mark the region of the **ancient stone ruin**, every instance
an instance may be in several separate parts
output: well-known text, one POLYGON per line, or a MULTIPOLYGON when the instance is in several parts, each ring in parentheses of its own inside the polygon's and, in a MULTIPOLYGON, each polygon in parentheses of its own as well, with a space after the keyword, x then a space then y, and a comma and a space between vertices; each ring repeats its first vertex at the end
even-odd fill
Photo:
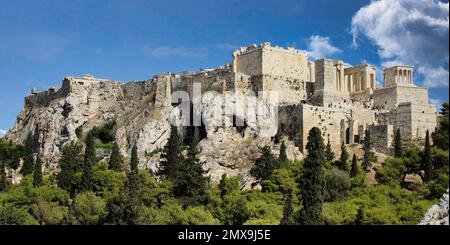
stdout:
POLYGON ((424 139, 427 130, 433 132, 437 124, 436 108, 428 103, 428 89, 415 85, 413 79, 413 67, 400 65, 384 69, 383 86, 378 88, 375 68, 368 64, 349 67, 344 61, 324 59, 309 61, 306 51, 272 46, 270 42, 241 48, 232 53, 232 63, 213 69, 205 69, 198 72, 169 73, 156 75, 149 80, 124 83, 95 78, 89 75, 81 77, 65 77, 61 89, 52 88, 43 92, 34 92, 25 99, 25 107, 18 117, 15 125, 4 137, 21 144, 30 132, 35 140, 35 152, 43 157, 49 171, 55 169, 62 145, 78 139, 75 130, 82 127, 86 131, 95 126, 113 120, 117 122, 116 139, 124 156, 129 157, 132 146, 137 145, 141 168, 157 169, 159 160, 158 149, 163 148, 170 133, 170 123, 172 119, 182 117, 176 107, 181 103, 172 99, 174 91, 185 91, 192 106, 196 102, 192 114, 212 115, 217 113, 221 116, 209 120, 208 124, 202 123, 194 127, 178 127, 185 140, 192 134, 200 135, 200 159, 204 161, 213 182, 217 182, 224 173, 234 176, 241 175, 244 185, 251 182, 252 177, 247 174, 252 165, 252 161, 258 154, 258 146, 269 145, 277 153, 282 140, 286 145, 289 159, 302 159, 308 132, 312 127, 319 127, 325 139, 329 139, 337 154, 341 144, 357 144, 363 139, 365 130, 369 130, 377 151, 389 154, 392 150, 394 132, 399 128, 403 139, 411 141, 424 139), (251 118, 245 112, 251 101, 260 100, 255 96, 268 91, 278 92, 278 99, 275 105, 263 100, 269 110, 277 110, 277 120, 273 120, 272 116, 251 118), (276 130, 268 134, 261 126, 268 121, 275 123, 276 130), (231 103, 241 109, 222 114, 223 106, 231 103), (194 96, 196 88, 202 91, 200 98, 194 96), (238 119, 244 125, 235 125, 238 119))

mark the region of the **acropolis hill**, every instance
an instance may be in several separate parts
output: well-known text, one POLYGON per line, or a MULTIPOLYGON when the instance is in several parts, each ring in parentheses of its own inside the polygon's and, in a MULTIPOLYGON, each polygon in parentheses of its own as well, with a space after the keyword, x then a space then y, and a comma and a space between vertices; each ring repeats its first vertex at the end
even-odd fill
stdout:
MULTIPOLYGON (((399 127, 403 140, 414 141, 424 139, 427 129, 432 133, 437 125, 436 108, 428 103, 428 89, 414 84, 414 70, 412 66, 400 64, 383 70, 384 78, 377 78, 375 68, 368 64, 349 66, 343 61, 324 59, 310 61, 305 51, 272 46, 270 42, 241 48, 233 52, 231 63, 215 69, 205 69, 198 72, 170 73, 156 75, 148 80, 123 83, 86 76, 80 77, 65 77, 61 89, 52 88, 44 92, 33 91, 25 100, 25 107, 18 117, 15 125, 4 137, 21 144, 29 133, 33 135, 35 152, 43 157, 48 171, 54 169, 62 146, 77 139, 76 128, 83 128, 84 133, 94 126, 113 120, 117 121, 116 140, 124 156, 129 157, 133 146, 137 145, 141 168, 158 169, 159 149, 163 148, 170 133, 171 112, 176 104, 172 104, 171 95, 173 91, 186 91, 192 97, 193 84, 200 83, 202 92, 215 91, 219 93, 202 96, 201 109, 204 114, 211 114, 221 109, 223 103, 233 103, 237 101, 223 100, 221 95, 227 92, 238 93, 247 96, 250 92, 273 91, 279 92, 278 113, 278 130, 271 135, 262 135, 258 124, 239 127, 225 125, 224 121, 238 118, 246 122, 251 120, 245 113, 223 116, 211 123, 192 129, 178 128, 186 139, 188 134, 200 135, 200 160, 205 161, 205 168, 210 170, 211 179, 215 184, 224 173, 233 176, 242 175, 243 184, 252 182, 248 172, 252 165, 252 161, 258 153, 258 146, 269 145, 276 154, 283 140, 287 146, 288 159, 303 159, 309 130, 315 126, 321 129, 324 139, 330 141, 334 150, 339 154, 341 142, 354 145, 362 140, 365 130, 368 129, 377 151, 391 155, 395 130, 399 127), (377 87, 377 79, 383 79, 383 87, 377 87)), ((98 151, 104 162, 110 157, 108 151, 98 151)), ((259 117, 255 120, 272 120, 259 117)))

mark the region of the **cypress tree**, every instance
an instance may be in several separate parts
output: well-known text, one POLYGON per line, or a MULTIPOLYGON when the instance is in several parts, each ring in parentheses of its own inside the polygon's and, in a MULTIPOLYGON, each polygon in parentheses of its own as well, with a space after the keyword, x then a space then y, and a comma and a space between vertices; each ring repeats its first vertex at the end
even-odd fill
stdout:
POLYGON ((0 192, 5 191, 7 186, 6 177, 6 171, 5 166, 6 164, 2 161, 0 161, 0 192))
POLYGON ((254 165, 250 171, 250 174, 261 180, 265 180, 269 178, 272 174, 274 170, 278 167, 278 163, 273 155, 271 150, 269 146, 263 146, 265 147, 260 147, 261 156, 254 161, 254 165))
POLYGON ((208 178, 203 176, 206 173, 203 169, 203 163, 196 156, 197 153, 196 148, 193 144, 189 147, 187 158, 181 163, 179 171, 179 178, 174 181, 174 192, 175 196, 181 198, 183 203, 186 205, 194 205, 201 204, 205 199, 205 194, 208 183, 208 178))
POLYGON ((176 180, 177 178, 179 167, 183 160, 181 147, 182 143, 176 127, 172 125, 171 130, 170 136, 161 156, 160 167, 159 172, 158 170, 158 175, 170 180, 176 180))
POLYGON ((346 147, 344 141, 341 144, 341 153, 339 161, 339 168, 342 170, 347 171, 347 162, 349 158, 349 154, 346 149, 346 147))
POLYGON ((425 146, 423 158, 424 169, 425 173, 424 180, 427 181, 431 180, 432 178, 432 171, 433 169, 431 152, 431 148, 429 136, 429 132, 427 129, 426 133, 425 142, 425 146))
POLYGON ((398 158, 402 157, 403 153, 402 154, 401 137, 400 129, 398 129, 396 130, 395 139, 394 152, 394 156, 398 158))
POLYGON ((134 146, 132 149, 130 168, 129 172, 127 174, 127 181, 125 185, 125 194, 126 208, 123 210, 125 222, 130 225, 135 225, 138 217, 138 212, 141 206, 142 202, 140 196, 141 186, 141 182, 138 169, 138 163, 139 161, 137 153, 137 146, 134 146))
POLYGON ((41 156, 37 156, 36 163, 34 164, 33 177, 33 185, 36 186, 40 186, 42 182, 43 177, 42 174, 42 161, 40 157, 41 156))
POLYGON ((112 150, 109 162, 109 169, 115 171, 122 171, 123 169, 123 158, 120 152, 119 146, 118 146, 117 142, 115 142, 112 150))
POLYGON ((286 146, 283 141, 280 147, 280 151, 278 159, 280 163, 280 165, 286 162, 287 160, 286 146))
POLYGON ((24 142, 23 165, 20 171, 20 173, 24 176, 33 173, 34 156, 33 143, 33 137, 31 133, 31 131, 27 136, 24 142))
POLYGON ((280 223, 282 225, 295 225, 295 220, 292 195, 292 190, 289 190, 286 196, 284 209, 283 210, 283 218, 280 223))
POLYGON ((350 177, 355 177, 358 173, 358 166, 356 154, 353 154, 352 160, 350 173, 350 177))
POLYGON ((71 142, 71 144, 67 145, 62 148, 62 154, 61 159, 58 165, 59 165, 60 171, 56 179, 57 181, 57 185, 61 188, 69 192, 73 198, 77 188, 74 178, 75 173, 81 170, 81 149, 80 145, 75 142, 71 142))
POLYGON ((328 139, 327 144, 325 150, 325 155, 326 159, 328 162, 332 162, 334 160, 335 156, 333 151, 332 150, 331 144, 329 138, 328 139))
POLYGON ((85 149, 84 162, 82 168, 82 178, 81 187, 83 191, 92 191, 93 186, 92 179, 92 167, 96 162, 95 142, 95 138, 91 131, 87 136, 86 141, 86 145, 85 149))
POLYGON ((363 147, 362 148, 364 153, 363 154, 362 166, 365 171, 369 171, 369 170, 373 163, 377 161, 377 158, 372 150, 373 143, 371 142, 370 133, 368 129, 366 129, 365 132, 365 136, 362 143, 363 145, 363 147))
POLYGON ((300 200, 303 207, 300 214, 298 223, 302 225, 318 225, 323 224, 322 211, 324 188, 324 166, 325 162, 324 149, 324 144, 320 129, 315 127, 309 131, 308 140, 306 147, 308 154, 304 161, 302 176, 300 183, 300 200))
POLYGON ((358 208, 356 217, 354 223, 356 225, 362 225, 364 224, 365 214, 364 209, 365 208, 362 207, 358 208))

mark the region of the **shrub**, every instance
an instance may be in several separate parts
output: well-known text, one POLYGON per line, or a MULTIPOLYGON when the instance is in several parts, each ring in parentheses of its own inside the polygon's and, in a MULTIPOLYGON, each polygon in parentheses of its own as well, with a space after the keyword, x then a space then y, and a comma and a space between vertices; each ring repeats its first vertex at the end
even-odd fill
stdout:
POLYGON ((340 199, 344 198, 347 194, 347 193, 351 186, 350 178, 346 172, 333 168, 333 169, 325 171, 325 188, 324 197, 325 201, 331 201, 340 199))

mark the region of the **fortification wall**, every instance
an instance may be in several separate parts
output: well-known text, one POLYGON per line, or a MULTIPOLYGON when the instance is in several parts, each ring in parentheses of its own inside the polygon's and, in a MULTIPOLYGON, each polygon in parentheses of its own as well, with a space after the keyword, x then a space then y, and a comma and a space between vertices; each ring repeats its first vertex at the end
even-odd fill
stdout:
POLYGON ((396 86, 387 87, 374 90, 372 97, 374 102, 374 106, 389 110, 395 109, 400 103, 409 102, 416 104, 428 104, 428 89, 423 87, 410 86, 406 85, 394 85, 396 86))
POLYGON ((374 147, 377 152, 381 152, 387 154, 391 154, 391 149, 394 136, 394 129, 393 125, 371 125, 368 127, 371 139, 373 143, 374 147))
POLYGON ((301 107, 301 118, 300 133, 302 140, 302 149, 306 146, 309 130, 314 127, 319 127, 321 130, 325 140, 329 139, 334 151, 339 153, 339 148, 342 142, 350 144, 362 139, 364 131, 368 125, 372 125, 376 123, 375 116, 375 112, 367 109, 350 106, 343 104, 335 104, 331 106, 324 107, 302 104, 301 107))
POLYGON ((270 75, 276 77, 282 77, 290 79, 295 79, 303 81, 308 81, 309 75, 309 71, 307 55, 306 53, 302 51, 289 48, 290 49, 286 49, 275 47, 267 47, 267 46, 262 49, 262 74, 266 75, 270 75))

